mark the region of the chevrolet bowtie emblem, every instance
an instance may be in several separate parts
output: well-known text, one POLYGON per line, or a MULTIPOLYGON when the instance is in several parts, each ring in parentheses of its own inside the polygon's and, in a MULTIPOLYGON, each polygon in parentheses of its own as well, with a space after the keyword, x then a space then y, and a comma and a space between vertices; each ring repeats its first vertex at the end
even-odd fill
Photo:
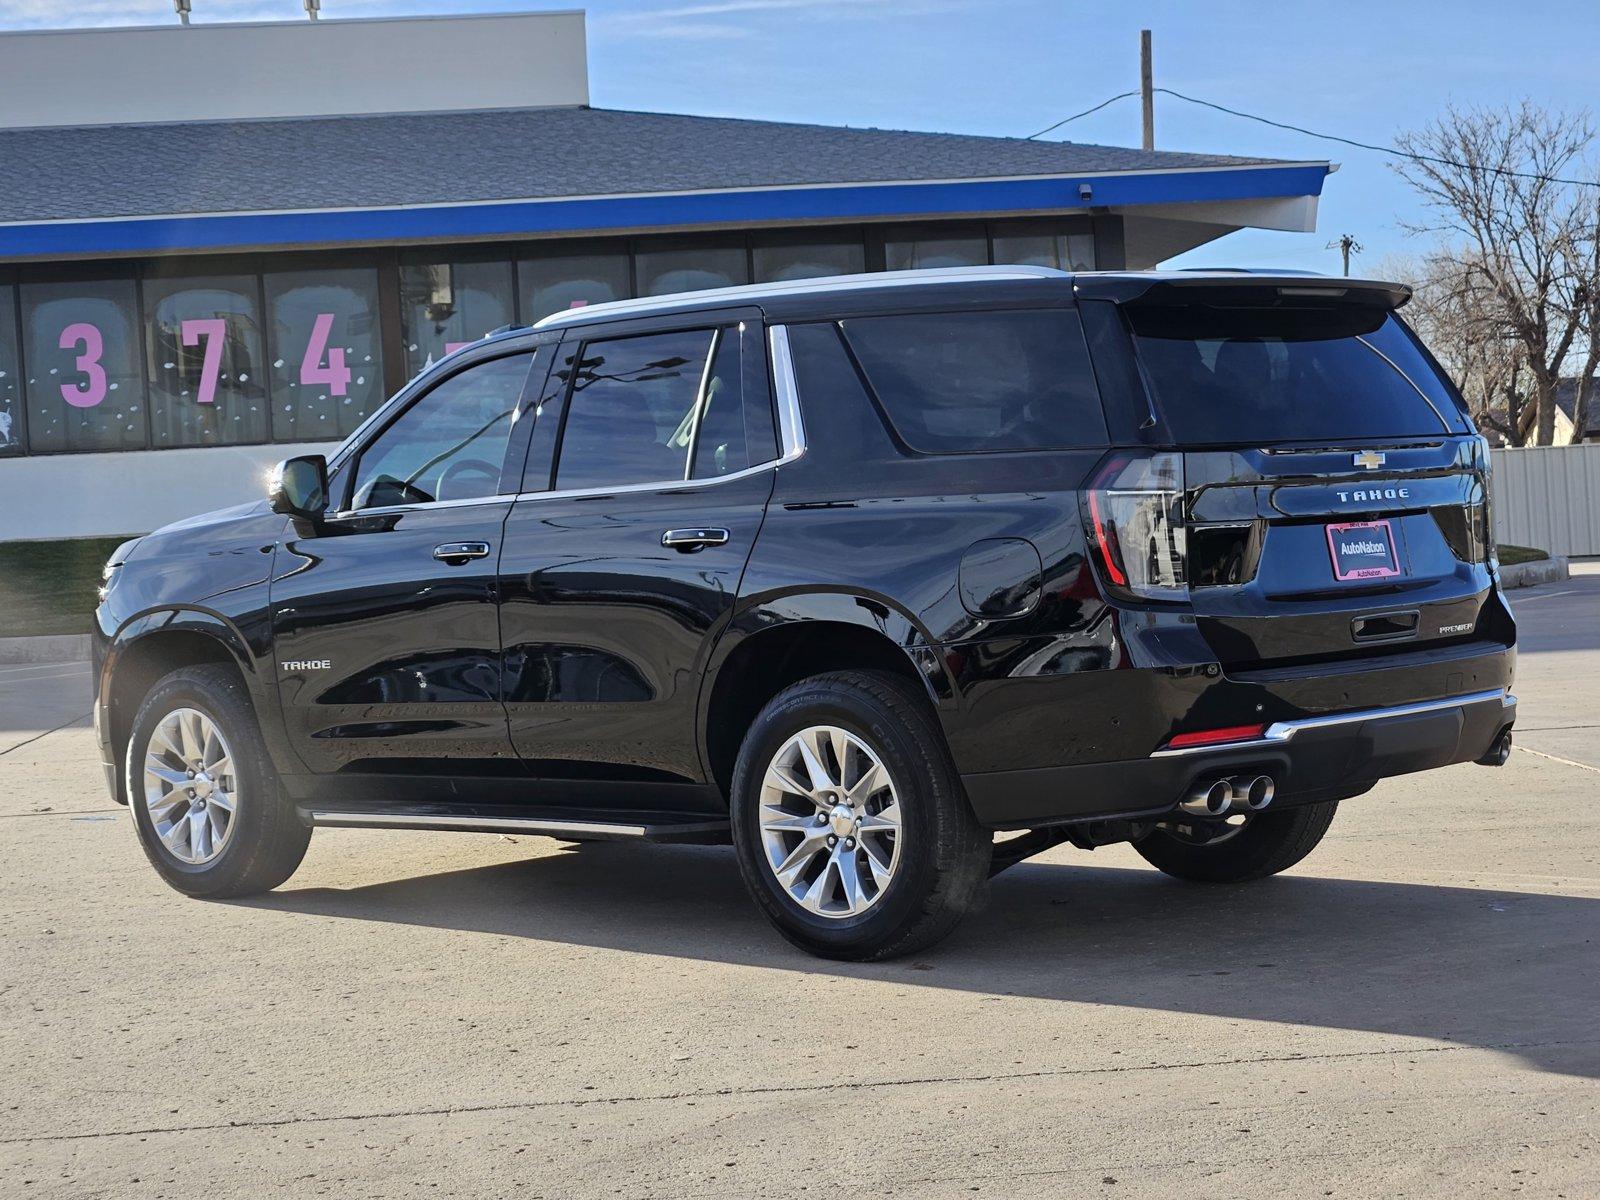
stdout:
POLYGON ((1375 470, 1384 465, 1387 457, 1382 452, 1364 451, 1353 455, 1353 465, 1370 470, 1375 470))

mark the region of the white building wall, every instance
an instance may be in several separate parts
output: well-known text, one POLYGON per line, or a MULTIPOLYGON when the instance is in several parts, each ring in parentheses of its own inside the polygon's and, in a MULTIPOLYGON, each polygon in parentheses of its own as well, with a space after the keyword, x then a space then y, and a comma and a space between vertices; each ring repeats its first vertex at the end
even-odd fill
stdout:
POLYGON ((116 124, 582 105, 588 103, 584 15, 581 10, 467 17, 292 21, 103 29, 24 31, 0 34, 0 127, 116 124))
POLYGON ((0 460, 0 541, 54 539, 143 533, 188 516, 264 497, 267 471, 282 459, 310 453, 331 454, 339 443, 317 443, 195 448, 155 451, 41 456, 0 460))

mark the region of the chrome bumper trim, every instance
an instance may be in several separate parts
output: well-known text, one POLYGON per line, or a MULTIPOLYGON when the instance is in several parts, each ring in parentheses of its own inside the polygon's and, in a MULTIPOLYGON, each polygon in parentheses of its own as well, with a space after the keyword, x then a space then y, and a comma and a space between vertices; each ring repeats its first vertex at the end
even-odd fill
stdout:
POLYGON ((1288 742, 1301 730, 1333 727, 1376 720, 1410 716, 1460 707, 1498 701, 1503 709, 1516 706, 1516 697, 1505 689, 1495 689, 1452 697, 1397 706, 1326 715, 1272 723, 1260 737, 1241 741, 1157 750, 1151 753, 1150 758, 1184 757, 1199 754, 1274 747, 1288 742))

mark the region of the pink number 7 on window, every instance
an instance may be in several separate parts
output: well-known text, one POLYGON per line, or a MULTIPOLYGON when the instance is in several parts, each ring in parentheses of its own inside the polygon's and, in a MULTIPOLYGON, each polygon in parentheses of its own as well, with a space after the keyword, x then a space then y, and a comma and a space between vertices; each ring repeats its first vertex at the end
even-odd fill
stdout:
POLYGON ((185 319, 181 324, 181 343, 187 347, 203 344, 202 366, 196 401, 201 404, 213 404, 218 382, 223 348, 227 330, 226 322, 223 318, 185 319))
POLYGON ((303 357, 300 373, 300 383, 310 385, 326 383, 332 396, 346 396, 352 373, 345 363, 345 352, 343 348, 329 348, 328 343, 335 317, 334 313, 319 313, 315 318, 312 332, 303 357), (328 365, 321 365, 325 355, 328 365))

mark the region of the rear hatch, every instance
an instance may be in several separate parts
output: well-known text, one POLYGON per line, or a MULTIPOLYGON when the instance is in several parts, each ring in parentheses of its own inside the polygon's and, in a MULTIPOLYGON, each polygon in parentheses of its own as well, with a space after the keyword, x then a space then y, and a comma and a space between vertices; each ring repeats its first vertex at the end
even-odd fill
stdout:
POLYGON ((1396 285, 1225 276, 1158 284, 1119 299, 1120 323, 1137 370, 1143 452, 1103 469, 1099 481, 1108 506, 1131 477, 1130 496, 1167 488, 1171 508, 1161 531, 1159 564, 1179 587, 1152 589, 1137 599, 1186 606, 1219 662, 1240 667, 1412 651, 1431 644, 1479 639, 1491 582, 1488 570, 1487 451, 1438 365, 1392 311, 1408 294, 1396 285))

